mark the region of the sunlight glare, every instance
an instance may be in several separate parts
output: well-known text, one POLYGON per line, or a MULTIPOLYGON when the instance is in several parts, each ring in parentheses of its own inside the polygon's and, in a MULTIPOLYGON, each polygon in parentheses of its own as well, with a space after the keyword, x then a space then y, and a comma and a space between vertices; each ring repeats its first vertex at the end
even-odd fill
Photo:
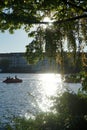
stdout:
POLYGON ((47 28, 48 25, 51 26, 53 21, 48 17, 44 17, 43 22, 48 22, 48 24, 43 25, 43 28, 47 28))
POLYGON ((42 110, 46 112, 47 111, 49 111, 49 109, 53 104, 53 103, 50 99, 51 96, 56 96, 58 91, 58 93, 59 93, 63 92, 61 91, 62 87, 62 82, 61 75, 52 73, 47 73, 49 74, 44 74, 40 75, 40 79, 42 83, 41 85, 42 99, 41 97, 42 100, 39 104, 39 105, 41 109, 42 110))
POLYGON ((44 76, 43 74, 41 78, 42 78, 43 85, 43 89, 46 95, 49 96, 54 96, 52 95, 56 94, 57 88, 57 84, 59 84, 63 81, 61 81, 61 77, 56 75, 57 74, 44 74, 44 76))
POLYGON ((48 17, 44 17, 43 21, 46 22, 52 23, 51 22, 53 21, 48 17))

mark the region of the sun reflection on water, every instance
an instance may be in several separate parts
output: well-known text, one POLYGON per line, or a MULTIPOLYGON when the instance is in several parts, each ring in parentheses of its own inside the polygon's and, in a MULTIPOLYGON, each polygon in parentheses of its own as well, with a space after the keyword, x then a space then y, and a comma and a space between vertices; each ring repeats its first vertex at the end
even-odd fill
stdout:
POLYGON ((62 88, 63 90, 62 86, 62 82, 61 75, 57 74, 48 74, 50 73, 46 74, 40 75, 40 79, 42 83, 41 86, 41 90, 42 92, 41 97, 40 101, 41 100, 39 104, 40 108, 44 111, 49 111, 50 105, 51 107, 53 103, 52 102, 50 99, 51 96, 56 96, 56 95, 58 92, 61 93, 62 88))
POLYGON ((56 94, 56 92, 58 88, 58 84, 61 84, 62 83, 61 78, 61 76, 56 74, 43 74, 41 77, 42 82, 42 86, 43 90, 47 96, 54 96, 52 95, 56 94))
POLYGON ((62 82, 62 79, 60 74, 49 73, 47 74, 39 74, 37 80, 37 84, 35 84, 36 88, 37 89, 34 89, 32 93, 29 94, 29 98, 30 96, 32 100, 31 99, 32 109, 30 114, 30 112, 25 114, 26 119, 28 119, 28 118, 33 116, 31 115, 35 115, 39 112, 50 112, 50 108, 53 104, 53 101, 51 99, 52 96, 60 95, 64 90, 62 82))

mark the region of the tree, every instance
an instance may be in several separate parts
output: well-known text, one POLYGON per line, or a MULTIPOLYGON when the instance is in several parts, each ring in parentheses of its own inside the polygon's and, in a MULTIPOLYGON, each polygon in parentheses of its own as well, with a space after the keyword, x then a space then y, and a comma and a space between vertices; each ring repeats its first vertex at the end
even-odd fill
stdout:
MULTIPOLYGON (((10 0, 1 0, 0 3, 0 18, 1 22, 0 24, 0 28, 2 31, 7 29, 10 28, 11 30, 19 28, 23 25, 25 25, 25 29, 28 29, 28 25, 33 24, 46 24, 49 22, 44 22, 40 20, 45 16, 52 16, 53 19, 55 19, 55 22, 53 22, 57 24, 60 23, 65 23, 70 21, 76 21, 76 19, 78 24, 81 20, 81 23, 86 23, 86 21, 82 19, 86 19, 87 17, 87 1, 85 0, 54 0, 56 1, 48 0, 49 1, 43 0, 10 0)), ((83 25, 83 28, 85 28, 85 25, 83 25)))
MULTIPOLYGON (((0 3, 0 30, 5 31, 3 30, 9 29, 9 30, 12 34, 12 30, 21 28, 21 26, 24 26, 25 30, 28 31, 30 30, 31 24, 48 24, 49 22, 50 21, 46 22, 42 21, 43 17, 48 16, 55 20, 54 21, 53 23, 59 28, 59 26, 62 32, 63 30, 65 34, 69 41, 72 39, 71 45, 72 43, 74 44, 76 38, 81 44, 82 39, 83 40, 87 41, 87 22, 86 24, 87 16, 87 1, 85 0, 73 0, 75 1, 69 0, 61 0, 63 1, 57 0, 53 1, 51 0, 45 1, 47 0, 17 0, 19 1, 13 0, 1 0, 0 3)), ((62 34, 61 34, 62 36, 64 35, 62 34)))
MULTIPOLYGON (((53 39, 51 43, 48 43, 52 40, 48 41, 47 41, 52 33, 53 29, 52 28, 50 28, 49 35, 47 34, 44 39, 46 40, 45 45, 45 51, 53 51, 52 55, 53 54, 55 56, 55 60, 57 56, 54 52, 56 53, 58 49, 59 46, 60 48, 60 52, 61 62, 63 65, 63 60, 64 54, 63 56, 64 46, 65 39, 67 42, 67 46, 69 51, 73 51, 74 57, 76 56, 76 51, 83 51, 84 47, 87 43, 87 1, 85 0, 54 0, 56 1, 48 0, 16 0, 18 1, 14 0, 1 0, 0 3, 0 30, 3 31, 7 29, 9 29, 10 33, 13 33, 13 30, 21 28, 23 26, 26 32, 29 33, 30 29, 32 26, 38 24, 38 25, 47 24, 48 26, 49 22, 50 21, 45 22, 44 23, 43 18, 47 16, 51 18, 53 21, 53 27, 55 31, 56 35, 52 35, 54 36, 52 37, 56 39, 55 44, 53 39), (50 49, 46 48, 49 47, 50 49), (61 44, 60 45, 60 46, 57 45, 61 44), (58 40, 57 38, 58 36, 58 40)), ((31 46, 38 49, 38 53, 31 53, 34 55, 30 57, 33 59, 34 56, 36 58, 35 62, 36 60, 41 58, 37 58, 40 54, 42 51, 42 47, 40 47, 38 48, 37 39, 36 39, 32 42, 33 46, 29 45, 30 49, 31 47, 31 46)), ((27 52, 26 54, 29 54, 28 51, 31 51, 30 50, 27 45, 27 52)), ((30 55, 26 56, 28 57, 30 55)))

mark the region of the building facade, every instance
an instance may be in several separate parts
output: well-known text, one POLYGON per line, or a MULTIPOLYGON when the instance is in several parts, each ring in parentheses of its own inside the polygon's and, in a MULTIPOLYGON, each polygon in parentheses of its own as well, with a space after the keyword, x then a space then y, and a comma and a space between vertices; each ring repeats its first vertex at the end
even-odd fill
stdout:
POLYGON ((55 70, 55 67, 57 71, 57 69, 54 62, 50 63, 48 59, 46 58, 41 61, 40 60, 37 64, 31 65, 30 63, 29 65, 24 55, 24 53, 1 53, 0 56, 0 70, 2 70, 2 72, 15 72, 13 73, 18 72, 18 73, 21 72, 30 73, 45 72, 50 72, 55 70))

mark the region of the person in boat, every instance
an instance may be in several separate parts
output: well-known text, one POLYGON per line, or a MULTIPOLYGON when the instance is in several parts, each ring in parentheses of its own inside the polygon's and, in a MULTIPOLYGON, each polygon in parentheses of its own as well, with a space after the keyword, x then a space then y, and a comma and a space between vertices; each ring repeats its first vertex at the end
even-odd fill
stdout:
POLYGON ((10 77, 10 76, 5 79, 7 80, 12 79, 10 77))
POLYGON ((18 79, 16 75, 15 74, 15 79, 18 79))
POLYGON ((13 78, 7 77, 6 80, 5 80, 2 82, 9 83, 13 83, 22 82, 22 80, 17 78, 17 76, 14 77, 16 78, 13 78))

